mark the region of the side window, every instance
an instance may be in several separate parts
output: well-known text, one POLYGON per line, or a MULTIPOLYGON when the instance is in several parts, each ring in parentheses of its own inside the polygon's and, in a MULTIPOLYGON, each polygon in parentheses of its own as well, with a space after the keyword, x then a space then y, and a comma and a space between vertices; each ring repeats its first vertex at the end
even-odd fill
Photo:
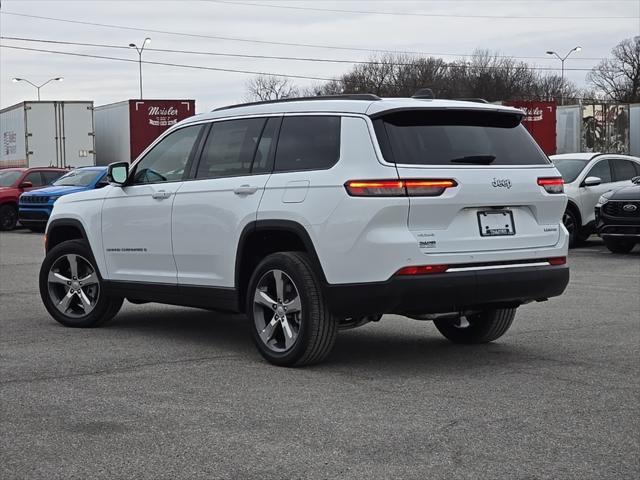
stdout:
POLYGON ((45 184, 49 185, 62 176, 62 174, 66 172, 60 171, 43 171, 41 173, 44 179, 45 184))
POLYGON ((331 168, 339 160, 340 152, 340 134, 341 124, 340 117, 334 116, 295 116, 283 118, 275 159, 275 171, 317 170, 331 168))
POLYGON ((637 175, 635 166, 633 162, 629 160, 619 159, 613 159, 614 181, 625 181, 630 179, 637 175))
POLYGON ((194 125, 177 130, 166 137, 142 158, 140 162, 136 165, 132 183, 135 185, 140 184, 156 183, 178 181, 182 179, 185 167, 202 127, 201 125, 194 125))
POLYGON ((273 164, 273 157, 275 150, 277 137, 281 121, 281 117, 272 117, 268 119, 259 142, 255 155, 252 168, 252 173, 257 174, 271 172, 273 164))
POLYGON ((196 174, 197 179, 215 178, 240 175, 247 175, 251 172, 251 168, 256 148, 266 120, 261 118, 254 119, 232 120, 213 123, 202 153, 196 174))
POLYGON ((97 189, 102 188, 108 185, 109 183, 107 179, 107 175, 105 175, 96 183, 95 188, 97 189))
POLYGON ((41 172, 32 172, 28 174, 27 174, 23 180, 23 182, 30 182, 32 183, 33 187, 37 187, 45 185, 41 176, 41 172))
POLYGON ((609 160, 601 160, 594 166, 591 169, 585 178, 588 177, 593 176, 601 178, 602 183, 609 183, 612 181, 610 165, 609 160))

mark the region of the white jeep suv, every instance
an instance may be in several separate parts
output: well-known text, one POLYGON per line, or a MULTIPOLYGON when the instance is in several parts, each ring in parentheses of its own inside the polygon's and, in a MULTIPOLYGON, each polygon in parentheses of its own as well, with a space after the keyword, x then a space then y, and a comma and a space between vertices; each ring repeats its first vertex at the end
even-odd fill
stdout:
POLYGON ((481 343, 495 340, 507 331, 519 305, 560 295, 568 284, 568 234, 561 221, 567 201, 560 175, 520 123, 523 113, 517 109, 480 103, 414 99, 381 99, 371 94, 276 101, 227 107, 180 122, 155 141, 131 166, 124 162, 109 165, 109 187, 65 196, 56 202, 47 227, 46 252, 39 279, 42 299, 51 316, 66 326, 89 327, 103 323, 116 315, 125 298, 134 303, 159 302, 247 314, 255 344, 266 360, 279 365, 302 365, 320 361, 331 351, 338 329, 356 327, 390 312, 433 322, 441 333, 455 343, 481 343))

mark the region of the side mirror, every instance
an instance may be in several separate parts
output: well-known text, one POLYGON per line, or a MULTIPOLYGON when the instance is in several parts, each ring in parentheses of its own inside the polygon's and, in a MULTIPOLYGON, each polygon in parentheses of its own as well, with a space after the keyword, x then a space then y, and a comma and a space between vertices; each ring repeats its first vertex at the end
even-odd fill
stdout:
POLYGON ((640 176, 636 176, 631 179, 632 183, 640 185, 640 176))
POLYGON ((601 185, 602 181, 600 177, 590 176, 583 181, 583 185, 587 187, 601 185))
POLYGON ((128 177, 129 171, 129 162, 115 162, 108 165, 107 181, 111 184, 121 186, 125 184, 128 177))
POLYGON ((32 188, 33 186, 32 182, 28 181, 23 181, 25 182, 20 183, 19 188, 24 189, 28 188, 32 188))

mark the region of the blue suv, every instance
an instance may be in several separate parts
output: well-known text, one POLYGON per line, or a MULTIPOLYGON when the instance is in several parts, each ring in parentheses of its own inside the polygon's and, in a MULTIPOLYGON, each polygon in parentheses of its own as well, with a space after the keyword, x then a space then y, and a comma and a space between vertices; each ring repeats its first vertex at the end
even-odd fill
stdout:
POLYGON ((42 232, 45 228, 55 202, 60 197, 68 194, 100 188, 108 184, 106 177, 107 171, 107 166, 99 166, 95 167, 83 167, 72 170, 57 180, 49 187, 23 193, 19 199, 18 221, 24 226, 34 231, 42 232))

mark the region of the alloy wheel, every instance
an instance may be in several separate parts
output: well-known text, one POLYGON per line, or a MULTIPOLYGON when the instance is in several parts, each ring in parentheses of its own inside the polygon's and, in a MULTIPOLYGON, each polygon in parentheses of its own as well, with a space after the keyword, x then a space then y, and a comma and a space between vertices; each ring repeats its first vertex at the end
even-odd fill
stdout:
POLYGON ((280 353, 290 350, 297 340, 300 330, 302 315, 302 306, 299 292, 291 277, 281 270, 274 269, 266 272, 259 280, 254 293, 254 323, 261 340, 270 350, 280 353))
POLYGON ((81 318, 87 316, 95 307, 99 299, 100 289, 99 280, 95 268, 86 258, 75 254, 67 254, 58 258, 52 265, 49 271, 47 280, 50 299, 57 309, 66 316, 74 318, 81 318))

